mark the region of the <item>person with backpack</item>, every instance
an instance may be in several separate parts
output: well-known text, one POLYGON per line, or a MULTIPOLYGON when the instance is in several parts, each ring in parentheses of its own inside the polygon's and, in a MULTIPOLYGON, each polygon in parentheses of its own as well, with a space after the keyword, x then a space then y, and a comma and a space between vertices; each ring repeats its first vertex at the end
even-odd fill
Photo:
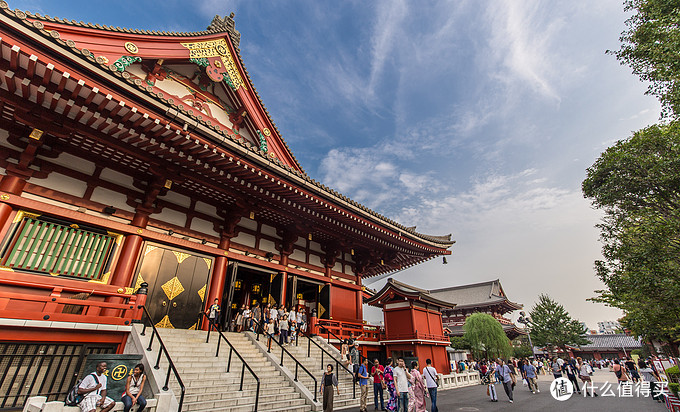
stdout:
POLYGON ((214 304, 210 306, 209 311, 209 320, 213 323, 219 328, 218 324, 219 320, 220 308, 218 297, 214 299, 214 304))
POLYGON ((509 399, 509 403, 513 403, 513 391, 515 383, 515 376, 512 372, 508 364, 504 360, 500 359, 499 360, 498 374, 500 375, 500 379, 503 385, 505 392, 509 399))
POLYGON ((438 412, 437 403, 437 390, 438 386, 439 378, 437 370, 433 367, 431 359, 426 359, 426 365, 423 370, 423 375, 425 379, 428 393, 431 400, 431 412, 438 412))
POLYGON ((130 412, 131 409, 136 403, 138 406, 137 412, 142 412, 146 406, 147 402, 142 393, 146 380, 146 376, 144 373, 144 364, 137 364, 134 368, 132 374, 128 376, 125 391, 122 396, 122 401, 124 405, 124 412, 130 412))
POLYGON ((363 362, 359 368, 358 375, 361 395, 360 400, 360 412, 367 412, 368 381, 369 377, 368 366, 368 359, 364 358, 363 362))
POLYGON ((113 409, 115 405, 115 401, 107 396, 107 378, 104 373, 107 368, 107 364, 104 360, 97 363, 95 372, 85 377, 78 387, 78 395, 82 395, 85 397, 78 403, 82 412, 96 412, 96 408, 100 407, 102 412, 107 412, 113 409))

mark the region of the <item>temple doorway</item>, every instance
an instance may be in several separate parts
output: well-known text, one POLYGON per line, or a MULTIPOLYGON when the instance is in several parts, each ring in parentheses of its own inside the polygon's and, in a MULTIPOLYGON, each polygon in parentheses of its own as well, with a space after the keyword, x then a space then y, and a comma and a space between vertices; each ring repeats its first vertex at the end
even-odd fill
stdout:
POLYGON ((303 309, 309 319, 313 314, 322 319, 329 319, 330 314, 329 307, 330 286, 328 284, 294 275, 289 275, 286 301, 289 306, 294 306, 298 309, 303 309))
POLYGON ((142 257, 137 269, 135 284, 132 288, 135 292, 144 281, 148 283, 148 295, 146 306, 153 322, 157 327, 185 329, 196 329, 198 314, 202 309, 205 297, 207 284, 213 262, 212 258, 186 251, 151 243, 147 243, 142 257))
POLYGON ((230 326, 236 315, 238 310, 244 305, 248 306, 252 309, 257 302, 263 307, 269 304, 274 305, 278 305, 282 303, 283 279, 283 274, 266 268, 259 267, 237 262, 229 263, 227 280, 223 294, 221 311, 223 315, 221 319, 222 327, 226 329, 230 326))

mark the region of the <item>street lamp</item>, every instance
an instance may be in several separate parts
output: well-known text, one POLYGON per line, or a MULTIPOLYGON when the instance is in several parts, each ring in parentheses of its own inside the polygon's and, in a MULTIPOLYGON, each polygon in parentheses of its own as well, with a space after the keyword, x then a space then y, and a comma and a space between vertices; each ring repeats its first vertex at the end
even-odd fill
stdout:
POLYGON ((518 323, 522 323, 527 333, 532 352, 532 356, 535 358, 534 346, 533 346, 528 328, 528 327, 531 323, 531 319, 526 315, 524 311, 520 311, 520 315, 518 319, 517 320, 518 323))

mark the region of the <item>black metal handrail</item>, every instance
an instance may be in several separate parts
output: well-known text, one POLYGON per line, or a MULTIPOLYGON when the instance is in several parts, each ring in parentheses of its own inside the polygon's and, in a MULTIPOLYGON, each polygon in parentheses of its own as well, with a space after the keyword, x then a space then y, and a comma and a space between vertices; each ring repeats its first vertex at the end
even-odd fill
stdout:
MULTIPOLYGON (((164 385, 162 388, 163 391, 167 391, 171 372, 173 373, 180 387, 181 392, 178 409, 178 412, 181 412, 183 404, 186 389, 164 343, 163 342, 158 331, 155 326, 148 311, 145 306, 139 304, 138 308, 143 309, 143 313, 151 326, 153 331, 149 341, 149 344, 146 350, 151 352, 154 337, 157 336, 160 347, 155 366, 152 367, 157 370, 160 369, 160 365, 161 355, 164 354, 168 362, 169 366, 164 385)), ((142 316, 143 329, 140 335, 145 336, 147 325, 142 316)))
POLYGON ((207 314, 203 312, 199 312, 199 320, 197 325, 201 325, 201 317, 205 317, 208 322, 208 329, 206 339, 206 343, 209 343, 210 333, 213 328, 219 335, 215 357, 219 357, 220 345, 221 341, 223 340, 229 345, 230 349, 227 367, 227 374, 230 370, 232 354, 235 354, 240 360, 242 364, 239 392, 243 390, 243 386, 245 370, 247 368, 250 373, 255 379, 257 383, 254 411, 257 411, 259 401, 260 385, 260 380, 259 378, 245 360, 234 347, 220 330, 214 320, 209 318, 207 314))
POLYGON ((295 374, 294 381, 298 383, 298 368, 302 368, 314 381, 314 401, 317 402, 318 381, 311 372, 288 351, 281 343, 276 340, 276 338, 269 333, 265 331, 263 325, 259 322, 253 318, 251 320, 257 324, 256 340, 259 341, 259 335, 262 334, 269 337, 268 346, 268 353, 271 353, 271 345, 272 339, 281 349, 281 355, 280 366, 284 367, 284 352, 294 361, 296 365, 295 370, 295 374))
MULTIPOLYGON (((354 373, 347 368, 342 362, 335 357, 325 349, 317 342, 313 339, 313 335, 303 330, 299 329, 299 333, 306 337, 308 341, 307 357, 311 357, 311 343, 314 343, 321 351, 321 367, 324 368, 324 354, 325 354, 336 363, 336 370, 341 370, 340 367, 348 373, 350 374, 353 383, 352 386, 353 395, 353 399, 356 399, 356 383, 357 383, 354 379, 354 373)), ((296 345, 298 345, 297 340, 296 341, 296 345)))
MULTIPOLYGON (((342 345, 344 341, 343 339, 339 337, 329 329, 323 325, 320 325, 319 328, 326 331, 327 333, 327 340, 330 345, 330 335, 333 335, 334 338, 338 340, 341 345, 342 345)), ((360 362, 363 362, 364 359, 368 359, 368 358, 364 356, 359 352, 358 354, 360 358, 360 362)), ((370 360, 369 358, 369 362, 370 364, 370 360)))

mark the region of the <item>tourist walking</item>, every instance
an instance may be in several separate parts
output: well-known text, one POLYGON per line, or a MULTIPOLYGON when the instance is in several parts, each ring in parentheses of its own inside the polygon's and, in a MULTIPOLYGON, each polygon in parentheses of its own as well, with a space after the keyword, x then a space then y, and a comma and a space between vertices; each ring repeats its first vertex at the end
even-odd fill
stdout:
POLYGON ((350 355, 349 343, 348 339, 344 339, 342 342, 341 349, 341 359, 345 365, 346 366, 347 366, 350 371, 352 371, 350 355))
POLYGON ((261 310, 260 303, 256 302, 253 307, 252 312, 252 316, 255 321, 253 324, 252 330, 257 333, 261 332, 261 325, 263 325, 262 308, 261 310))
POLYGON ((234 319, 234 327, 231 329, 236 332, 241 332, 243 324, 243 313, 245 309, 245 305, 242 305, 240 309, 238 310, 234 319))
POLYGON ((209 309, 209 313, 208 317, 210 322, 214 324, 216 328, 219 328, 218 323, 219 319, 220 307, 218 298, 215 298, 214 301, 213 305, 211 305, 209 309))
POLYGON ((513 389, 516 382, 514 374, 512 374, 511 370, 508 364, 501 359, 499 359, 499 363, 498 372, 506 394, 508 397, 510 403, 513 403, 513 389))
POLYGON ((527 360, 525 360, 524 370, 524 378, 526 379, 529 390, 533 393, 540 392, 537 383, 537 372, 536 367, 527 360))
POLYGON ((359 343, 354 341, 354 345, 350 345, 350 361, 352 365, 352 371, 355 377, 359 369, 360 362, 359 343))
POLYGON ((495 386, 498 381, 499 381, 497 371, 497 366, 495 362, 493 362, 489 365, 488 372, 488 376, 489 382, 487 388, 487 395, 489 395, 492 402, 497 402, 498 398, 495 386))
POLYGON ((405 365, 403 358, 398 358, 397 367, 393 369, 393 373, 398 400, 397 412, 408 412, 409 395, 408 390, 409 380, 411 379, 411 375, 405 365))
POLYGON ((583 389, 586 396, 589 395, 595 397, 599 395, 594 391, 594 386, 591 379, 590 374, 592 370, 588 364, 589 363, 583 362, 582 357, 577 357, 577 365, 579 377, 583 383, 583 389))
POLYGON ((368 366, 368 359, 364 358, 363 362, 359 368, 358 373, 360 389, 360 412, 367 412, 368 381, 369 377, 368 366))
POLYGON ((289 324, 287 319, 288 315, 286 314, 285 313, 279 321, 279 325, 280 337, 279 343, 282 345, 286 345, 288 343, 288 339, 289 324))
POLYGON ((423 378, 418 369, 418 361, 411 361, 411 377, 409 381, 411 384, 409 387, 409 412, 426 412, 425 396, 426 398, 428 396, 426 386, 423 378))
POLYGON ((83 399, 79 404, 80 408, 82 412, 95 412, 97 407, 101 407, 101 412, 107 412, 113 409, 115 405, 115 401, 107 396, 107 377, 104 373, 107 368, 107 364, 104 360, 97 363, 95 372, 85 377, 78 387, 78 395, 84 395, 83 399))
POLYGON ((250 306, 246 305, 243 311, 242 317, 243 317, 242 321, 243 323, 242 327, 242 331, 246 331, 250 330, 251 326, 252 312, 251 314, 250 306))
POLYGON ((329 364, 328 363, 326 372, 322 375, 320 392, 322 396, 323 404, 323 412, 333 412, 334 395, 333 388, 335 387, 338 395, 340 395, 339 386, 337 376, 333 372, 333 365, 329 364))
POLYGON ((146 376, 144 373, 144 364, 137 364, 134 368, 132 374, 128 376, 125 391, 122 396, 122 401, 124 405, 124 412, 130 412, 131 409, 136 403, 138 406, 137 412, 142 412, 146 406, 147 402, 142 393, 144 385, 146 381, 146 376))
POLYGON ((371 369, 371 374, 373 378, 374 405, 376 410, 378 409, 378 399, 380 402, 380 410, 383 411, 385 410, 384 399, 384 391, 385 387, 384 376, 384 367, 380 364, 378 359, 374 359, 373 365, 371 369))
POLYGON ((386 410, 390 412, 396 412, 398 405, 397 403, 398 401, 397 393, 394 380, 394 375, 392 366, 393 362, 393 358, 389 358, 385 367, 384 374, 384 380, 385 386, 389 395, 389 398, 386 405, 386 410))
POLYGON ((563 364, 563 371, 566 373, 568 378, 571 382, 574 388, 581 395, 580 385, 579 387, 578 381, 576 377, 577 371, 574 360, 569 360, 563 364))
POLYGON ((627 357, 625 362, 625 366, 628 372, 634 383, 636 383, 640 381, 640 377, 638 372, 636 366, 635 362, 629 357, 627 357))
POLYGON ((616 376, 619 384, 623 382, 627 382, 629 380, 627 375, 626 368, 621 365, 619 360, 617 358, 614 362, 612 369, 616 376))
POLYGON ((423 371, 423 375, 425 379, 428 393, 431 400, 431 412, 438 412, 437 403, 437 393, 439 378, 437 370, 433 367, 431 359, 426 359, 426 365, 423 371))
POLYGON ((651 360, 648 365, 644 360, 640 359, 638 364, 640 373, 645 381, 650 382, 650 391, 652 395, 652 398, 658 402, 662 402, 663 400, 662 391, 657 390, 658 382, 660 378, 658 374, 655 370, 651 368, 651 360))
POLYGON ((553 358, 550 367, 552 370, 553 375, 555 379, 562 377, 562 371, 560 363, 559 363, 557 358, 553 358))

